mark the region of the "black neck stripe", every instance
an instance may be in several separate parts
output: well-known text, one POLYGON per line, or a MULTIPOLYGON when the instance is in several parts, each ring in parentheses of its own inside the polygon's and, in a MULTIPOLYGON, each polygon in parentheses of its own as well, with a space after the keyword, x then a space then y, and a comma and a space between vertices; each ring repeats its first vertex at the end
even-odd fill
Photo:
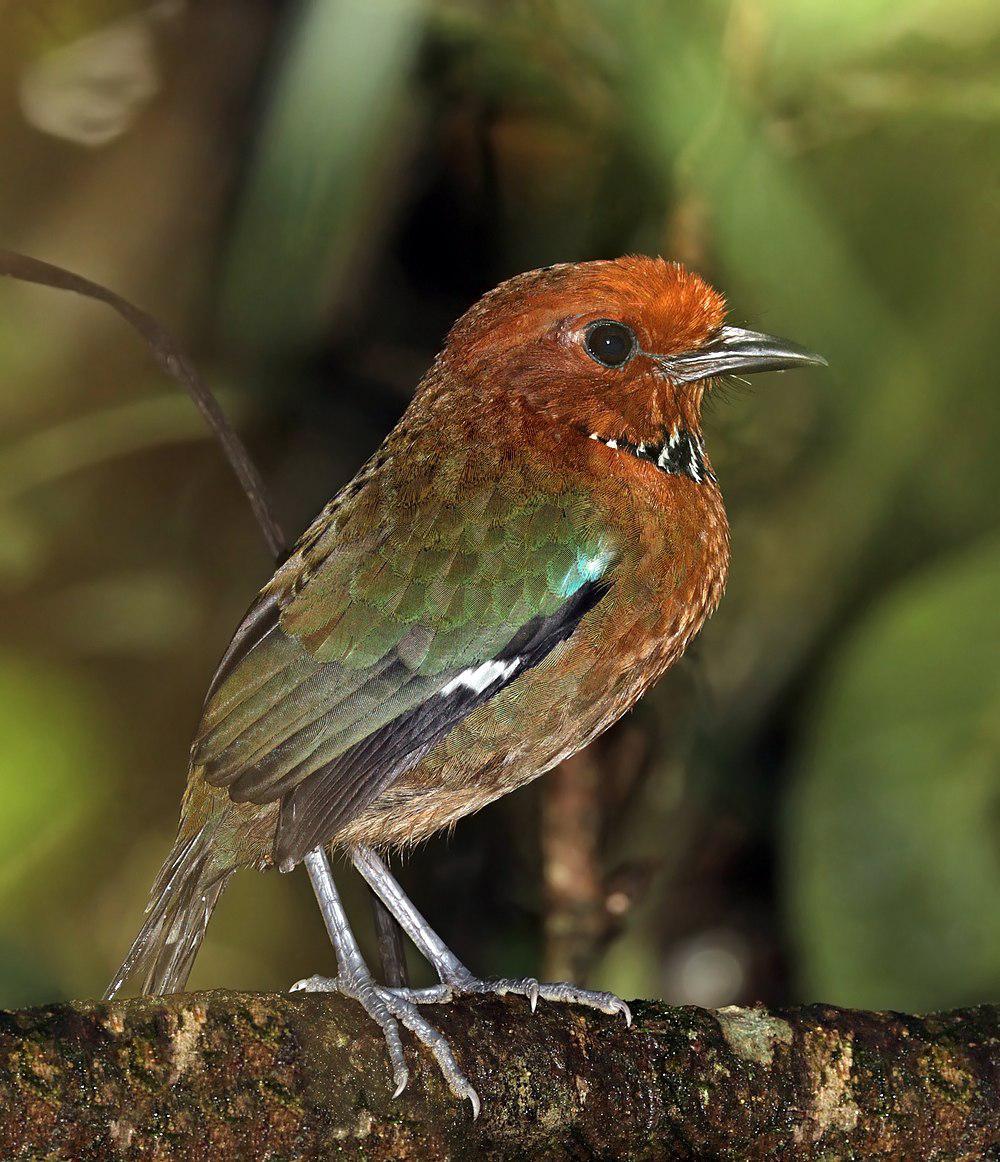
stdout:
POLYGON ((604 437, 594 433, 588 433, 590 439, 597 440, 613 450, 620 451, 653 464, 667 474, 686 476, 697 483, 716 480, 715 475, 707 465, 704 456, 704 443, 701 437, 681 426, 663 433, 660 442, 634 444, 622 438, 614 439, 604 437))

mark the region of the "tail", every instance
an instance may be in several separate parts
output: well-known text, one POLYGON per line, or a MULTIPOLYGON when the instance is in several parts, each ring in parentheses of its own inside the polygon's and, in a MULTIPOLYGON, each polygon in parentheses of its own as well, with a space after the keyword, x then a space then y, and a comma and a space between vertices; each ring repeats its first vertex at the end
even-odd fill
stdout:
POLYGON ((183 829, 161 870, 150 894, 145 921, 117 974, 104 995, 105 999, 113 998, 130 978, 141 981, 141 991, 148 996, 180 991, 186 982, 213 911, 234 869, 220 867, 213 853, 217 829, 209 823, 192 834, 183 829))

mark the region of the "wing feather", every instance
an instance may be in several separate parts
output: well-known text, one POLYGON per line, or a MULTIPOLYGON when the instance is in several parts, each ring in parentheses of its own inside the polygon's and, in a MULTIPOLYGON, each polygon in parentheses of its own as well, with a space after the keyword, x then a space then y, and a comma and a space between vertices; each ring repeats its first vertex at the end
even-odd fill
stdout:
POLYGON ((570 637, 583 617, 604 597, 611 585, 605 581, 591 581, 587 582, 552 615, 534 618, 518 630, 498 656, 461 671, 407 713, 391 720, 295 786, 283 799, 274 856, 281 867, 294 866, 304 855, 333 835, 402 773, 416 765, 453 726, 547 657, 556 646, 570 637))
POLYGON ((478 465, 480 487, 464 489, 434 466, 396 478, 393 458, 381 455, 321 515, 248 612, 213 678, 191 759, 211 785, 227 788, 233 801, 280 804, 275 858, 287 866, 328 840, 466 716, 542 660, 569 635, 607 591, 614 554, 591 526, 590 505, 556 481, 541 491, 506 461, 503 481, 491 480, 478 465))

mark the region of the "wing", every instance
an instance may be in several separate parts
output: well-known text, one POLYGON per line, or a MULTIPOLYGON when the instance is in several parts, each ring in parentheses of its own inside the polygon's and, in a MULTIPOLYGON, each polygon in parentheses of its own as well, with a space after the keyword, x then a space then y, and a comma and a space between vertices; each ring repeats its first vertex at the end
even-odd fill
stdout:
POLYGON ((514 470, 477 480, 466 468, 460 481, 435 467, 400 478, 376 465, 374 473, 352 487, 321 515, 245 617, 211 685, 191 758, 210 784, 227 787, 232 800, 281 804, 274 857, 285 868, 330 839, 398 777, 418 763, 454 725, 542 660, 572 633, 608 590, 615 552, 594 529, 587 500, 559 484, 541 490, 514 470))

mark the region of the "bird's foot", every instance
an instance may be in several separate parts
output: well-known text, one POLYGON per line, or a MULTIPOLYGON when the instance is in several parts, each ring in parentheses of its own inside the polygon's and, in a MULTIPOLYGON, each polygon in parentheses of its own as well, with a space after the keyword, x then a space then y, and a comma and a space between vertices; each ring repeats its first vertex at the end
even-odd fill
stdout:
POLYGON ((395 994, 414 1003, 440 1003, 449 1001, 455 996, 465 993, 524 996, 534 1013, 539 999, 549 1002, 575 1004, 595 1009, 610 1015, 623 1015, 628 1026, 632 1024, 632 1015, 628 1004, 610 992, 586 990, 563 982, 545 983, 532 978, 514 979, 480 980, 469 973, 450 977, 440 985, 426 989, 393 989, 395 994))
POLYGON ((453 990, 446 985, 423 989, 395 989, 380 985, 369 975, 346 975, 336 977, 314 976, 297 982, 291 986, 291 992, 337 992, 357 1000, 382 1030, 388 1050, 395 1088, 393 1097, 398 1097, 407 1085, 409 1071, 405 1061, 399 1028, 401 1023, 431 1050, 452 1093, 460 1099, 470 1101, 475 1119, 480 1113, 480 1100, 476 1091, 458 1065, 447 1039, 424 1019, 416 1007, 418 1003, 450 999, 453 990), (441 995, 444 989, 448 996, 441 995))

